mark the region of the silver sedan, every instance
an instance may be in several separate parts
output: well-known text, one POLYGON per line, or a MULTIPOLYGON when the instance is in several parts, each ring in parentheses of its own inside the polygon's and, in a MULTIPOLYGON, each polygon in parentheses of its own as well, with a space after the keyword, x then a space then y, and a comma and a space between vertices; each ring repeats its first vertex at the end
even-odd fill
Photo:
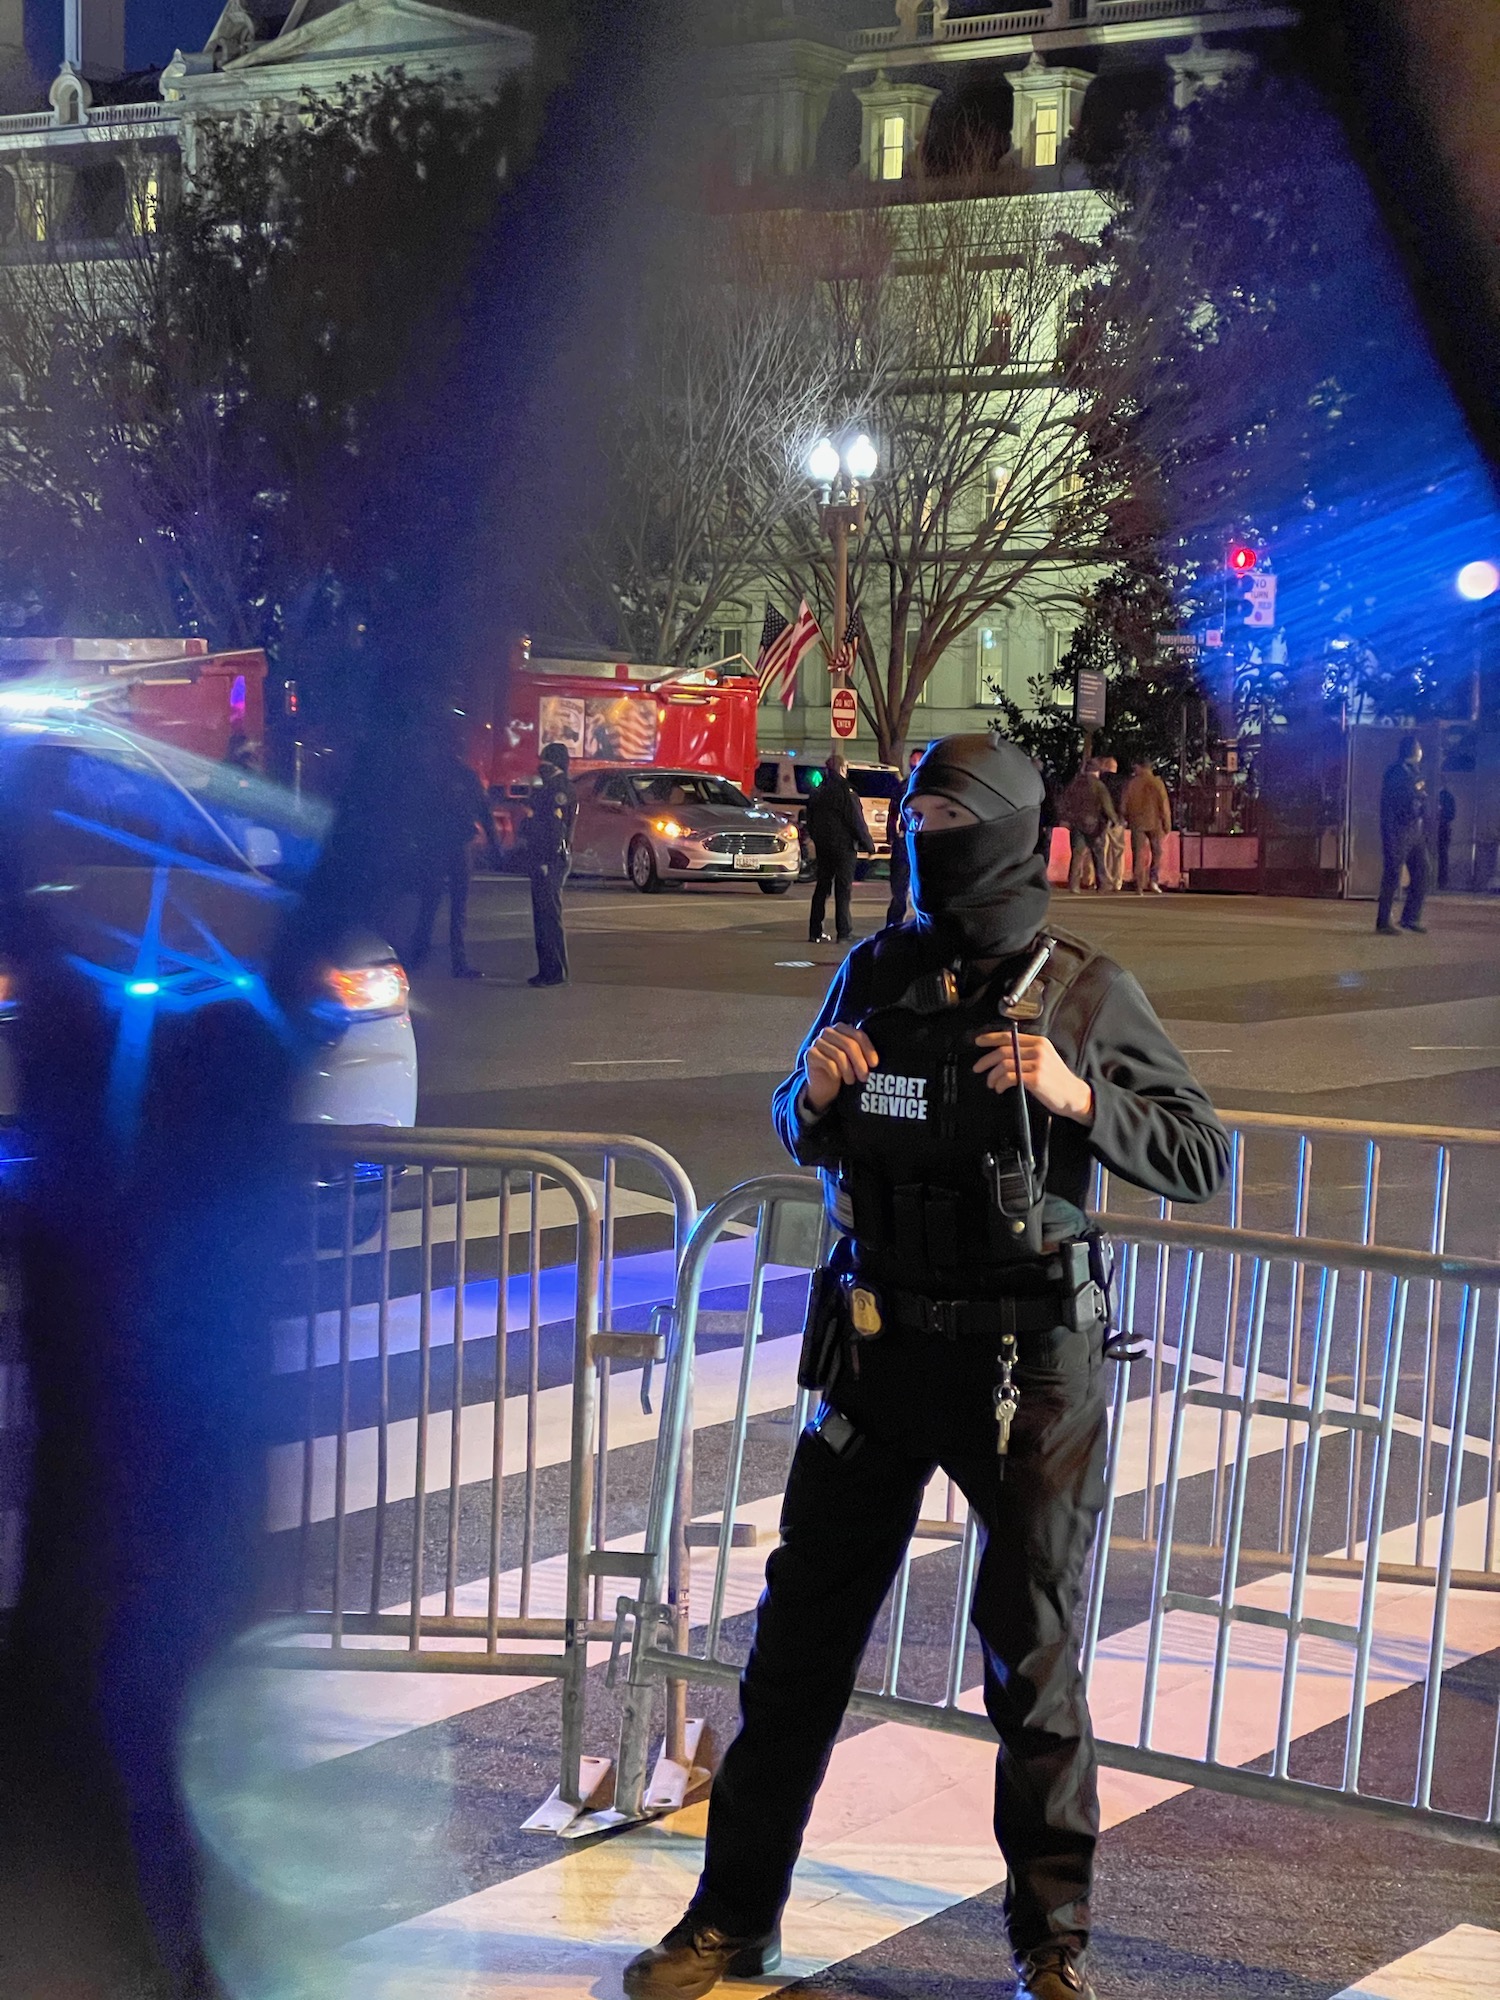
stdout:
POLYGON ((642 767, 590 773, 577 781, 579 807, 574 831, 572 865, 574 874, 628 879, 642 893, 652 893, 668 882, 715 880, 755 880, 764 894, 784 894, 797 879, 799 867, 798 835, 789 817, 755 804, 728 780, 706 773, 642 767))

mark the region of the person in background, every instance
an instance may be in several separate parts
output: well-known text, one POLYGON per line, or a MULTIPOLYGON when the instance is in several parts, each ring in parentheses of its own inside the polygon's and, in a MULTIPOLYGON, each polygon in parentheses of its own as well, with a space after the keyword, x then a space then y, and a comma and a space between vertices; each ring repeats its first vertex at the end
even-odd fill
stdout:
POLYGON ((1095 760, 1089 759, 1065 788, 1059 803, 1060 816, 1070 833, 1071 857, 1068 888, 1070 894, 1080 893, 1083 868, 1087 859, 1092 858, 1095 874, 1095 890, 1103 892, 1107 879, 1104 845, 1104 829, 1119 820, 1113 802, 1099 775, 1095 760))
POLYGON ((539 753, 539 770, 533 779, 528 815, 522 831, 526 868, 530 880, 537 972, 527 983, 537 988, 567 983, 569 972, 561 894, 570 868, 570 845, 577 804, 568 774, 569 754, 566 745, 549 743, 539 753))
POLYGON ((1060 821, 1057 791, 1050 773, 1038 757, 1032 756, 1030 760, 1043 784, 1043 801, 1040 809, 1037 851, 1046 865, 1050 863, 1052 836, 1060 821))
POLYGON ((1122 799, 1123 816, 1130 833, 1133 852, 1135 889, 1138 894, 1161 893, 1159 875, 1166 836, 1171 830, 1171 805, 1166 788, 1149 760, 1141 759, 1136 762, 1122 799))
POLYGON ((857 854, 873 854, 874 847, 859 799, 847 780, 847 761, 836 752, 827 759, 823 780, 813 791, 806 808, 806 827, 816 849, 816 877, 809 915, 809 941, 828 942, 824 921, 830 889, 834 894, 836 938, 841 943, 852 938, 851 896, 857 854))
MULTIPOLYGON (((887 929, 907 922, 909 911, 910 860, 904 823, 901 812, 902 799, 898 797, 892 804, 889 822, 890 856, 890 898, 886 918, 887 929)), ((909 752, 908 773, 915 769, 923 753, 919 748, 909 752)))
POLYGON ((437 913, 445 891, 448 897, 450 961, 453 978, 479 979, 483 975, 468 963, 466 949, 466 920, 472 864, 472 848, 476 833, 484 839, 493 862, 499 860, 489 799, 479 777, 450 744, 435 757, 416 837, 418 912, 405 962, 408 971, 418 971, 428 959, 437 913))
POLYGON ((1120 776, 1117 758, 1108 755, 1099 760, 1100 781, 1108 792, 1116 813, 1116 820, 1105 827, 1103 836, 1106 868, 1106 885, 1112 893, 1121 893, 1124 887, 1127 835, 1120 813, 1125 780, 1120 776))
POLYGON ((1380 819, 1383 861, 1376 930, 1381 935, 1395 935, 1397 928, 1390 919, 1404 869, 1408 884, 1399 928, 1412 932, 1423 933, 1421 918, 1428 886, 1429 866, 1426 823, 1427 796, 1425 781, 1421 778, 1422 748, 1417 736, 1409 734, 1400 739, 1397 759, 1384 774, 1380 803, 1380 819))
POLYGON ((1457 802, 1450 789, 1444 786, 1438 796, 1437 859, 1437 874, 1436 887, 1441 893, 1450 889, 1451 850, 1453 830, 1457 812, 1457 802))

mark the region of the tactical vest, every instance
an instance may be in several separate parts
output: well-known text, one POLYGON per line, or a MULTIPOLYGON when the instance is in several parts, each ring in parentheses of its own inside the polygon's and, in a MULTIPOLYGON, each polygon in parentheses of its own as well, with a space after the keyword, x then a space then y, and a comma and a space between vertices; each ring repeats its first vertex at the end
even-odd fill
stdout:
MULTIPOLYGON (((856 1240, 860 1267, 878 1279, 937 1296, 970 1296, 1025 1287, 1028 1265, 1039 1266, 1039 1249, 1081 1236, 1086 1218, 1068 1201, 1044 1194, 1052 1118, 1040 1105, 1027 1098, 1035 1170, 1032 1208, 1016 1198, 1021 1150, 1017 1095, 996 1093, 974 1070, 979 1033, 1008 1026, 998 1009, 1012 974, 997 976, 971 995, 944 1001, 940 976, 912 977, 912 956, 898 931, 879 944, 858 1020, 879 1052, 880 1064, 864 1084, 845 1088, 836 1103, 842 1165, 832 1194, 834 1219, 856 1240)), ((1032 991, 1022 1033, 1047 1034, 1069 1067, 1079 1069, 1094 1019, 1119 969, 1081 941, 1048 930, 1054 953, 1032 991)))

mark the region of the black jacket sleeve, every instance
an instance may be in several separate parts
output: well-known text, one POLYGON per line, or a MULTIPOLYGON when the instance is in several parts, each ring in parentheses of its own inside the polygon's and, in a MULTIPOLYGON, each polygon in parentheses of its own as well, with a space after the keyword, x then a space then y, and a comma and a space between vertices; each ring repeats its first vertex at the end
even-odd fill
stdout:
POLYGON ((832 983, 818 1015, 804 1039, 792 1071, 774 1091, 771 1113, 778 1135, 794 1160, 805 1166, 835 1165, 838 1158, 835 1123, 828 1115, 804 1125, 797 1108, 803 1085, 803 1062, 808 1048, 824 1028, 841 1020, 853 1024, 862 1010, 850 990, 861 968, 866 947, 859 947, 844 963, 832 983))
POLYGON ((857 849, 865 854, 873 854, 875 850, 860 798, 850 786, 848 794, 849 814, 851 829, 857 849))
POLYGON ((1405 763, 1397 763, 1388 769, 1383 780, 1380 807, 1381 834, 1387 843, 1397 842, 1418 828, 1422 819, 1422 802, 1416 780, 1405 763))
POLYGON ((1229 1135, 1134 977, 1122 971, 1110 982, 1084 1043, 1078 1068, 1095 1093, 1094 1119, 1087 1135, 1090 1151, 1113 1173, 1150 1192, 1178 1203, 1199 1203, 1211 1198, 1223 1181, 1231 1155, 1229 1135))

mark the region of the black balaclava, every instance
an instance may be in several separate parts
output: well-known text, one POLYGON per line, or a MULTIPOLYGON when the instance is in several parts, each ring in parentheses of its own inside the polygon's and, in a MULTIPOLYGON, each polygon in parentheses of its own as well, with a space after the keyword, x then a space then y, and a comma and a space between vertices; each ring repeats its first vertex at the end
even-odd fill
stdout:
POLYGON ((544 766, 551 764, 564 775, 568 774, 570 758, 567 746, 559 742, 550 742, 543 746, 539 753, 539 763, 544 766))
POLYGON ((1050 899, 1044 858, 1036 852, 1045 784, 1033 763, 1016 745, 994 734, 945 737, 930 744, 909 779, 905 795, 939 794, 975 812, 978 825, 908 833, 912 894, 920 923, 951 944, 955 954, 970 957, 1006 957, 1030 945, 1045 921, 1050 899))

